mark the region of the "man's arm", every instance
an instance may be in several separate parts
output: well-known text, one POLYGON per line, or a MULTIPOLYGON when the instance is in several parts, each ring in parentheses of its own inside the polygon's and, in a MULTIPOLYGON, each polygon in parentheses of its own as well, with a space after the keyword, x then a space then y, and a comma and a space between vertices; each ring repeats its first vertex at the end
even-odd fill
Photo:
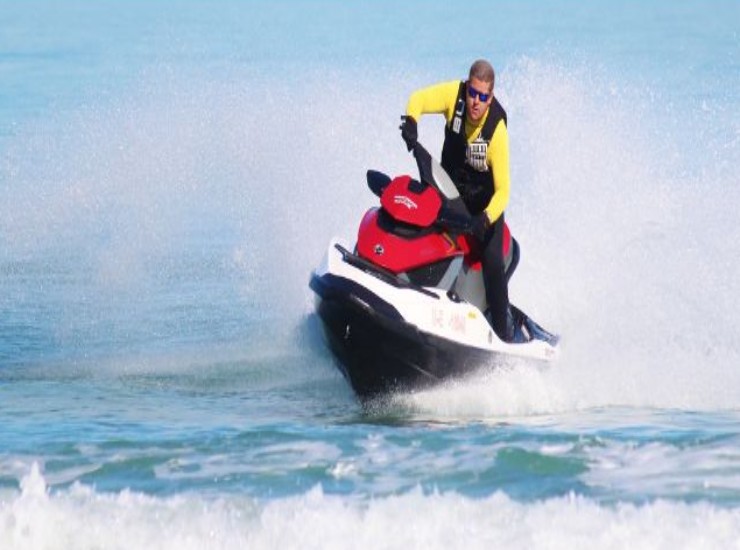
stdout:
POLYGON ((508 138, 508 132, 504 120, 501 120, 496 127, 489 146, 487 155, 487 159, 493 178, 495 192, 493 197, 485 211, 492 224, 501 216, 508 204, 510 195, 509 147, 508 138))
POLYGON ((413 92, 409 99, 406 110, 406 115, 411 117, 418 121, 422 114, 444 114, 448 121, 452 119, 458 92, 460 81, 451 81, 433 85, 413 92))

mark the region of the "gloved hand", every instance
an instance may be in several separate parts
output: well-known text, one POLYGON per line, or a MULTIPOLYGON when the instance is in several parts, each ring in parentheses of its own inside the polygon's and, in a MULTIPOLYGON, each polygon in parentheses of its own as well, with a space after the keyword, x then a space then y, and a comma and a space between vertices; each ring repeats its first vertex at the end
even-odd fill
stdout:
POLYGON ((486 235, 488 231, 491 226, 491 223, 485 211, 473 217, 472 232, 473 235, 479 242, 484 243, 486 235))
POLYGON ((417 142, 418 138, 418 132, 417 123, 413 117, 407 116, 402 117, 402 122, 399 128, 400 128, 402 137, 409 151, 413 149, 417 142))

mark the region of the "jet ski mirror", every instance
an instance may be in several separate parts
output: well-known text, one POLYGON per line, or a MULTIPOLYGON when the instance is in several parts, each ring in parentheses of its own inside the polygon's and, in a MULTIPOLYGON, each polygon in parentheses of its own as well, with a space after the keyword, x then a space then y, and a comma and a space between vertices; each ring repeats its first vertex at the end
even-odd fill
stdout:
POLYGON ((372 170, 368 170, 366 176, 369 189, 377 196, 380 198, 384 190, 391 182, 391 178, 387 175, 378 171, 372 170))
POLYGON ((418 141, 414 146, 413 153, 415 157, 421 180, 426 183, 434 187, 448 200, 455 200, 460 198, 460 194, 452 180, 445 170, 418 141))
POLYGON ((462 232, 468 232, 465 228, 473 225, 469 213, 453 181, 441 165, 418 141, 414 146, 413 152, 418 168, 421 180, 437 189, 443 198, 443 208, 442 221, 447 222, 448 228, 462 232))

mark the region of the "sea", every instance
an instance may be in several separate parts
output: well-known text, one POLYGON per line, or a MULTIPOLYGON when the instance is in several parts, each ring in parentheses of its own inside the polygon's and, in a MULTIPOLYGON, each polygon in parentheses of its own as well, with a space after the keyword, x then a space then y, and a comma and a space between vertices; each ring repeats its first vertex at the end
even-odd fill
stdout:
MULTIPOLYGON (((740 16, 738 0, 502 0, 462 3, 445 0, 0 0, 0 549, 411 549, 740 549, 740 16), (496 361, 465 379, 363 406, 340 374, 323 340, 308 281, 334 235, 352 241, 363 213, 377 201, 365 184, 366 169, 415 175, 415 165, 397 130, 410 92, 435 82, 465 78, 471 62, 486 57, 496 68, 495 94, 508 113, 512 191, 506 217, 523 253, 509 290, 512 301, 561 338, 561 354, 553 364, 496 361)), ((429 114, 420 121, 420 140, 437 156, 443 140, 443 118, 429 114)))

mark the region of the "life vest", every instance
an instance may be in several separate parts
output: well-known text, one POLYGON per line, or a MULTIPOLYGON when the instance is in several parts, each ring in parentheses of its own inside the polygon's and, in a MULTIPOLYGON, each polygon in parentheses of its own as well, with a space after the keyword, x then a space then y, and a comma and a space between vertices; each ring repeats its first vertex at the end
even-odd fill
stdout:
POLYGON ((445 138, 441 158, 441 165, 451 177, 471 214, 478 214, 488 206, 495 190, 492 176, 486 160, 488 147, 498 124, 502 119, 507 124, 507 114, 494 96, 489 109, 487 118, 479 135, 473 142, 468 143, 465 131, 466 109, 466 82, 460 82, 453 118, 445 128, 445 138))

